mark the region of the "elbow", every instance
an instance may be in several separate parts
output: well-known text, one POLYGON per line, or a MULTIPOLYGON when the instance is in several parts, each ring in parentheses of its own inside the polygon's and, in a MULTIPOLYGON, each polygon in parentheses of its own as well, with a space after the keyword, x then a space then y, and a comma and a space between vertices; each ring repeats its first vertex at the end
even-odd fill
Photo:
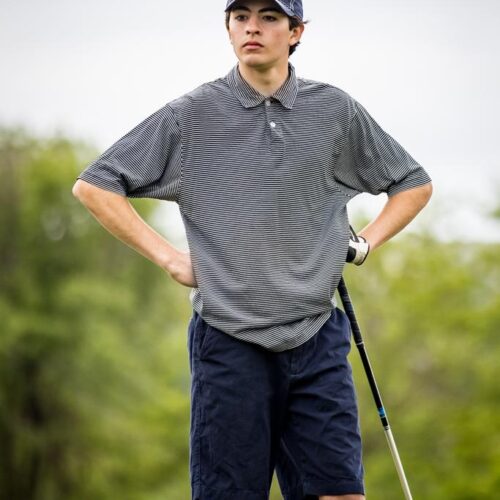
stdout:
POLYGON ((433 188, 432 183, 428 183, 420 186, 410 191, 411 195, 412 203, 415 207, 418 212, 424 208, 428 203, 431 197, 433 192, 433 188))
POLYGON ((79 184, 80 180, 77 180, 73 186, 72 189, 72 195, 78 199, 79 199, 79 184))
POLYGON ((73 196, 83 203, 84 198, 85 194, 85 183, 81 180, 79 178, 73 186, 72 191, 73 196))
POLYGON ((72 189, 72 193, 83 205, 88 206, 92 202, 96 195, 97 191, 101 190, 95 186, 84 181, 79 178, 74 185, 72 189))
POLYGON ((73 196, 89 209, 103 203, 108 203, 116 199, 125 199, 126 196, 106 190, 80 179, 79 178, 73 186, 72 191, 73 196))
POLYGON ((423 206, 425 206, 429 201, 432 196, 433 192, 433 186, 431 182, 429 182, 421 187, 422 192, 422 196, 423 206))

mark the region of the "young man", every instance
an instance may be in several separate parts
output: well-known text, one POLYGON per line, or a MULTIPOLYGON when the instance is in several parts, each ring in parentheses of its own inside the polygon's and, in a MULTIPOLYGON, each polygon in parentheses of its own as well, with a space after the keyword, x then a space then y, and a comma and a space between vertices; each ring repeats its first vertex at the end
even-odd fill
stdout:
POLYGON ((192 387, 190 466, 193 500, 266 500, 275 468, 285 499, 359 500, 365 497, 356 401, 347 356, 350 346, 350 329, 345 315, 331 302, 348 254, 349 236, 346 203, 360 192, 388 193, 389 199, 378 217, 360 233, 364 239, 350 248, 356 264, 362 263, 366 255, 405 227, 424 206, 431 195, 430 179, 421 166, 371 118, 364 108, 346 93, 327 84, 297 78, 288 58, 300 41, 304 28, 301 0, 228 0, 226 7, 226 27, 239 63, 227 76, 204 85, 161 108, 117 142, 83 172, 72 190, 94 216, 114 235, 165 270, 178 282, 192 288, 191 299, 194 311, 188 334, 192 387), (177 201, 184 221, 190 252, 176 250, 137 215, 126 197, 148 197, 177 201))

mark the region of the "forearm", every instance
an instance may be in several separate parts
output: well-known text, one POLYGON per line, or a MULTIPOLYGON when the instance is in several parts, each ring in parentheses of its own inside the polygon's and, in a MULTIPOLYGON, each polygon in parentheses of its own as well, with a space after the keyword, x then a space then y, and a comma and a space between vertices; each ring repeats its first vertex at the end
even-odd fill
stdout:
POLYGON ((398 233, 412 221, 418 213, 422 210, 429 200, 432 194, 432 184, 429 183, 413 189, 401 192, 389 198, 379 215, 358 234, 364 237, 370 245, 370 249, 373 250, 378 247, 398 233))
POLYGON ((114 236, 154 263, 166 270, 179 252, 143 220, 135 210, 126 197, 101 189, 79 179, 73 188, 73 193, 99 222, 105 228, 114 236))

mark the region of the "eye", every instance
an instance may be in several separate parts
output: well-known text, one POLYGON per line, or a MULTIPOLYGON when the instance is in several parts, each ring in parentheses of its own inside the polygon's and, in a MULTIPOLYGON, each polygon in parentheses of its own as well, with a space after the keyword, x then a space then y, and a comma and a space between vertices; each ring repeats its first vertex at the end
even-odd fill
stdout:
POLYGON ((240 22, 245 21, 247 16, 246 16, 243 14, 237 14, 239 15, 235 15, 234 18, 235 20, 240 22))
POLYGON ((263 19, 267 22, 274 22, 278 19, 274 16, 270 15, 267 15, 263 16, 263 19))

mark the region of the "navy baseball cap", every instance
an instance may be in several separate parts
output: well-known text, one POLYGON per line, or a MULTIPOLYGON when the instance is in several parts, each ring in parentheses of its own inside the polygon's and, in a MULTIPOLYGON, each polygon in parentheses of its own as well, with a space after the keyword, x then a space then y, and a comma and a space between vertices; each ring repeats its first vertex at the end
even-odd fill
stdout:
MULTIPOLYGON (((301 20, 303 19, 303 11, 302 0, 272 0, 284 13, 290 17, 295 17, 301 20)), ((233 5, 240 0, 227 0, 226 11, 230 9, 233 5)))

